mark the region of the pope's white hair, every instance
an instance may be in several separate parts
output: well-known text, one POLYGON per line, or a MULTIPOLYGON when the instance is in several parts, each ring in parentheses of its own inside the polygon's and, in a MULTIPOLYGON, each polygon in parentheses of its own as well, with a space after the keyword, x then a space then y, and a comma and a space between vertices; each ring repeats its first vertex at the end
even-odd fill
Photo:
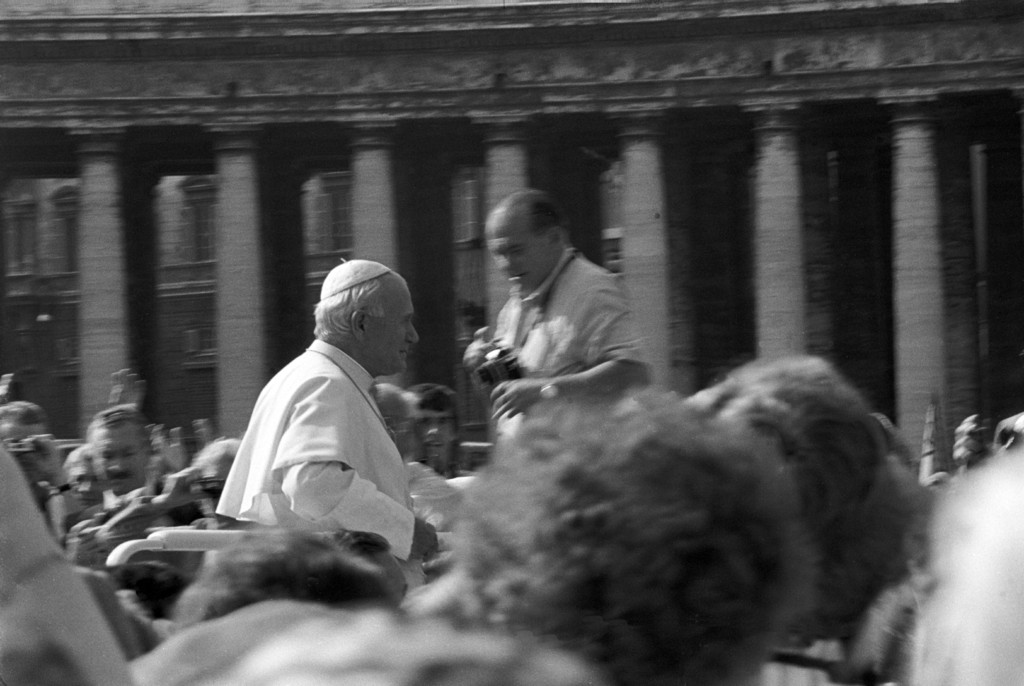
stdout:
POLYGON ((353 286, 318 302, 314 310, 315 325, 314 334, 317 339, 325 341, 336 336, 344 336, 351 333, 351 316, 360 310, 378 318, 384 315, 384 299, 386 291, 383 286, 385 277, 394 272, 388 272, 378 277, 353 286))

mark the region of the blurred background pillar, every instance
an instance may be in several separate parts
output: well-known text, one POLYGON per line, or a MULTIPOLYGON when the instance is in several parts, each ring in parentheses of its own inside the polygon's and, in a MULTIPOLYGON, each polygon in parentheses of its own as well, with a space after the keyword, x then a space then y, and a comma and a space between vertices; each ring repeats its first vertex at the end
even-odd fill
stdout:
POLYGON ((121 191, 121 168, 119 135, 115 133, 88 133, 83 134, 78 146, 81 186, 80 190, 79 253, 78 261, 81 301, 79 308, 80 354, 80 381, 79 385, 82 431, 94 414, 107 405, 111 374, 129 366, 127 300, 125 285, 124 233, 121 191))
POLYGON ((914 446, 921 440, 929 404, 945 395, 945 379, 942 268, 940 234, 940 213, 934 123, 925 103, 895 103, 892 121, 894 310, 897 423, 906 439, 914 446))
POLYGON ((622 260, 622 275, 631 300, 637 326, 644 339, 644 347, 655 384, 668 388, 671 384, 671 296, 669 284, 669 254, 661 143, 661 120, 652 114, 621 118, 619 132, 621 156, 624 166, 622 260))
POLYGON ((759 357, 776 357, 804 352, 806 348, 806 309, 800 152, 795 108, 772 108, 757 112, 754 194, 754 257, 757 349, 759 357))
POLYGON ((267 378, 264 297, 260 231, 261 223, 254 129, 220 131, 216 148, 216 165, 219 184, 216 217, 217 240, 215 245, 217 382, 219 431, 224 435, 242 435, 258 396, 267 378))

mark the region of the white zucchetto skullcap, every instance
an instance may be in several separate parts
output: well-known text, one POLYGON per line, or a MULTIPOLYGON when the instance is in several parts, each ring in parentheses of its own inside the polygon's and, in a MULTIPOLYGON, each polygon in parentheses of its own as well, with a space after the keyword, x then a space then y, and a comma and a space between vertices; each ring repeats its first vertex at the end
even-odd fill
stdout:
POLYGON ((391 269, 380 263, 368 260, 355 259, 344 262, 333 268, 324 281, 321 289, 320 300, 324 300, 352 287, 390 273, 395 273, 391 269))

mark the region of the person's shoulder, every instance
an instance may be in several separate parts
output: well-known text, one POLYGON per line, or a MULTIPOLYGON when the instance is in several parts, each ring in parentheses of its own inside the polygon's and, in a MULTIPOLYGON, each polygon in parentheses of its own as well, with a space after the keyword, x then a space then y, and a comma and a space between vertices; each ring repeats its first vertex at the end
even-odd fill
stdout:
POLYGON ((280 389, 291 387, 306 387, 311 384, 316 384, 321 380, 335 379, 343 376, 341 369, 328 357, 311 349, 307 349, 278 371, 265 388, 265 392, 270 391, 276 395, 280 393, 280 389))
MULTIPOLYGON (((578 307, 586 302, 598 303, 610 300, 623 301, 627 298, 620 276, 589 260, 581 254, 577 255, 567 267, 565 285, 562 291, 563 298, 568 298, 575 303, 574 307, 578 307)), ((559 294, 557 287, 555 293, 556 299, 559 294)))
POLYGON ((586 258, 582 253, 577 253, 574 258, 566 267, 566 275, 579 280, 619 288, 619 278, 616 274, 586 258))

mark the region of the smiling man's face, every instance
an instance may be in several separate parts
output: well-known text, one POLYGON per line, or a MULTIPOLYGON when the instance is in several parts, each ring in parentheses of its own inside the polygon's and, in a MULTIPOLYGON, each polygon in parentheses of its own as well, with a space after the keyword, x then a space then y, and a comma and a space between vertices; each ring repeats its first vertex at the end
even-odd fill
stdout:
POLYGON ((526 295, 534 291, 557 265, 564 251, 559 229, 553 227, 536 234, 532 229, 532 219, 522 206, 498 206, 488 218, 486 229, 489 250, 499 267, 514 285, 518 286, 521 294, 526 295))
POLYGON ((101 472, 97 475, 115 495, 122 495, 145 485, 147 460, 149 456, 149 448, 143 431, 132 422, 122 422, 98 427, 93 430, 91 440, 96 458, 95 470, 101 472))

